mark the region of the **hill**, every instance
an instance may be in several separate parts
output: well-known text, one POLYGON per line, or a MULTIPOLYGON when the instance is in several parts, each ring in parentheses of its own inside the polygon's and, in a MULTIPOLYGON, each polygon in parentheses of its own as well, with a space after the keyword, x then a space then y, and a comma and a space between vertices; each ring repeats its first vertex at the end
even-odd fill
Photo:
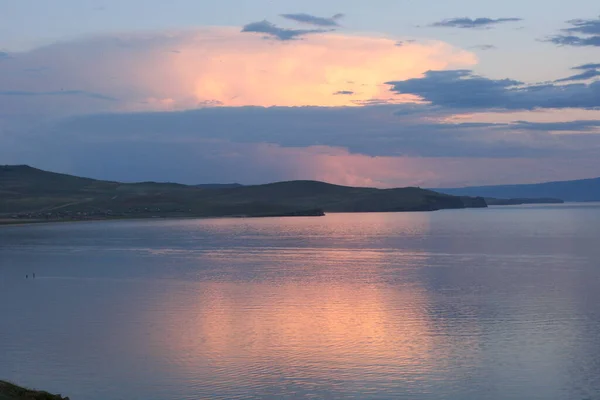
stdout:
POLYGON ((252 186, 230 185, 191 186, 173 183, 144 182, 140 183, 123 183, 90 179, 44 171, 28 166, 0 166, 0 218, 53 219, 124 218, 188 216, 192 217, 321 215, 325 212, 374 212, 429 211, 450 208, 487 207, 484 200, 442 194, 418 188, 382 189, 348 187, 313 181, 294 181, 252 186))
POLYGON ((469 187, 462 188, 442 189, 433 189, 440 192, 453 195, 466 196, 479 196, 487 198, 508 199, 518 198, 521 199, 548 198, 559 199, 570 202, 583 202, 600 201, 600 178, 578 180, 551 182, 535 184, 511 185, 469 187))
POLYGON ((505 199, 489 198, 485 198, 486 203, 490 206, 495 205, 501 206, 514 205, 539 204, 562 204, 565 202, 561 199, 545 198, 517 198, 505 199))
POLYGON ((0 381, 0 400, 68 400, 68 396, 63 398, 61 395, 53 395, 46 392, 30 390, 15 385, 4 381, 0 381))
POLYGON ((239 187, 243 186, 243 185, 236 183, 233 183, 229 184, 198 184, 193 186, 200 188, 214 189, 231 188, 239 187))

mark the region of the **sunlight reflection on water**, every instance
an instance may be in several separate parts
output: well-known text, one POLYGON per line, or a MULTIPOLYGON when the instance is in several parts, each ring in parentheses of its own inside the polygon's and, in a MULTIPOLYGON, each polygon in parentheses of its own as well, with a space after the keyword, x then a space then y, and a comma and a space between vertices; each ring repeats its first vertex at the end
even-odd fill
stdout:
POLYGON ((0 228, 0 314, 7 323, 0 325, 0 377, 84 399, 143 399, 256 398, 571 399, 594 398, 600 391, 600 271, 599 267, 600 207, 532 207, 428 213, 331 215, 321 218, 234 220, 131 221, 0 228), (36 280, 23 278, 35 270, 36 280))

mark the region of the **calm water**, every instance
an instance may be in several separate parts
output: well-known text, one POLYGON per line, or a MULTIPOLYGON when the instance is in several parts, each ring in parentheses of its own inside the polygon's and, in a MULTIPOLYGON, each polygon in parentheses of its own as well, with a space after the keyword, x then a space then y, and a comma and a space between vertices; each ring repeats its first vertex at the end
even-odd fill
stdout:
POLYGON ((521 399, 567 400, 600 399, 600 205, 560 205, 446 211, 433 213, 329 215, 323 218, 101 222, 0 228, 0 378, 72 396, 72 400, 153 400, 278 398, 437 399, 521 399), (24 279, 34 271, 37 279, 24 279))

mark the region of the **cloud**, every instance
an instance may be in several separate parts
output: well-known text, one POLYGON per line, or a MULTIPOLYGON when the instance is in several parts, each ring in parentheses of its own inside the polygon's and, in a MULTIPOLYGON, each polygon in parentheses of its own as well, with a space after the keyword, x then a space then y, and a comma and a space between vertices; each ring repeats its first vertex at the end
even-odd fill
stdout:
POLYGON ((401 40, 397 41, 395 45, 399 47, 405 46, 405 45, 417 43, 417 40, 411 39, 409 40, 401 40))
POLYGON ((576 19, 567 22, 573 26, 564 30, 568 32, 583 34, 588 35, 600 35, 600 17, 597 19, 586 20, 584 19, 576 19))
POLYGON ((90 98, 95 99, 109 101, 117 101, 117 99, 112 97, 97 93, 95 93, 79 90, 62 90, 60 91, 41 92, 19 91, 0 91, 0 96, 81 96, 90 98))
MULTIPOLYGON (((180 112, 166 112, 103 114, 70 118, 56 125, 52 130, 62 138, 60 142, 68 142, 75 136, 92 138, 96 141, 108 141, 123 140, 135 142, 159 141, 163 142, 178 141, 193 143, 200 141, 220 141, 251 144, 265 143, 286 147, 301 147, 322 146, 344 148, 351 152, 376 157, 386 156, 455 157, 471 158, 476 157, 497 158, 550 156, 565 153, 569 138, 560 139, 548 134, 543 135, 522 133, 515 135, 512 131, 533 131, 542 132, 544 127, 549 131, 565 131, 570 127, 574 131, 588 131, 593 127, 594 121, 575 121, 568 124, 537 125, 530 122, 490 123, 449 123, 443 110, 424 105, 386 105, 355 108, 343 107, 269 107, 210 108, 180 112)), ((576 149, 585 152, 595 146, 576 149)), ((600 146, 600 135, 596 146, 600 146)))
POLYGON ((332 94, 337 95, 353 95, 354 93, 353 91, 345 90, 341 90, 343 91, 338 91, 332 94))
POLYGON ((600 70, 590 69, 587 70, 579 74, 574 75, 569 77, 556 80, 555 82, 561 82, 574 81, 587 80, 600 76, 600 70))
POLYGON ((338 20, 344 17, 344 14, 339 13, 329 18, 319 17, 304 13, 297 13, 295 14, 281 14, 281 17, 301 23, 311 25, 322 27, 338 27, 339 25, 338 20))
POLYGON ((503 23, 512 22, 517 22, 523 20, 520 18, 501 18, 497 19, 489 18, 479 18, 473 19, 465 17, 461 18, 446 19, 432 24, 429 26, 436 27, 461 28, 465 29, 482 28, 486 28, 503 23))
POLYGON ((6 52, 0 51, 0 61, 6 60, 11 58, 10 54, 6 52))
POLYGON ((486 44, 482 44, 484 45, 478 45, 470 47, 473 49, 485 51, 490 50, 494 50, 498 48, 494 45, 486 44))
POLYGON ((562 82, 584 80, 588 80, 600 76, 600 64, 596 63, 589 63, 570 68, 573 70, 580 71, 584 71, 584 72, 565 78, 559 79, 554 82, 562 82))
POLYGON ((549 41, 560 46, 574 46, 578 47, 589 46, 600 46, 600 35, 598 35, 587 37, 583 37, 571 35, 558 35, 549 39, 549 41))
POLYGON ((459 109, 484 110, 496 109, 517 110, 530 110, 544 108, 586 108, 593 109, 600 108, 600 82, 595 82, 588 84, 581 83, 564 85, 546 84, 526 85, 522 82, 509 79, 494 80, 476 75, 471 70, 450 70, 448 71, 429 71, 421 78, 387 82, 395 93, 415 95, 432 104, 438 106, 459 109))
POLYGON ((573 135, 555 136, 542 132, 506 133, 499 129, 473 125, 469 128, 454 127, 437 129, 434 124, 418 123, 410 117, 399 119, 393 112, 396 106, 356 108, 225 108, 169 113, 114 114, 79 117, 36 131, 4 138, 0 158, 8 163, 29 163, 43 168, 106 179, 135 181, 152 180, 175 181, 186 183, 221 182, 261 183, 288 179, 318 179, 340 184, 383 187, 417 185, 427 187, 488 183, 510 183, 552 179, 566 179, 596 175, 600 144, 600 135, 573 135))
MULTIPOLYGON (((55 170, 112 179, 180 181, 190 183, 214 181, 252 183, 291 179, 321 179, 339 183, 375 186, 476 184, 495 180, 502 184, 520 179, 560 179, 590 175, 600 155, 600 135, 594 135, 593 122, 571 121, 571 125, 538 126, 530 122, 487 123, 471 122, 452 124, 455 114, 489 110, 476 106, 446 107, 448 93, 434 104, 412 86, 413 95, 394 92, 384 83, 392 79, 403 83, 427 78, 426 70, 446 70, 440 91, 452 82, 477 78, 468 69, 478 61, 473 54, 436 41, 424 41, 400 48, 392 39, 335 34, 306 36, 303 40, 288 41, 262 40, 260 36, 243 34, 234 28, 211 28, 198 30, 96 37, 54 44, 25 52, 0 65, 0 88, 6 95, 0 95, 0 158, 6 163, 28 163, 55 170), (26 72, 44 65, 44 73, 26 72)), ((505 104, 512 90, 527 88, 523 83, 488 80, 505 104)), ((573 91, 572 98, 579 98, 594 86, 580 84, 559 86, 573 91)), ((471 90, 457 89, 460 101, 473 102, 480 83, 471 90)), ((546 92, 540 88, 540 98, 553 97, 546 92)), ((525 91, 525 98, 531 100, 532 94, 525 91)), ((529 120, 526 115, 513 120, 529 120)), ((484 97, 484 105, 493 102, 484 97)))
POLYGON ((600 17, 596 19, 577 19, 569 21, 568 22, 572 27, 561 30, 565 33, 551 37, 546 40, 561 46, 577 46, 575 47, 592 46, 596 47, 600 46, 600 17))
POLYGON ((574 70, 583 70, 596 69, 600 69, 600 63, 587 63, 589 64, 585 64, 571 68, 574 70))
POLYGON ((541 123, 536 123, 524 121, 518 121, 514 124, 511 125, 511 129, 518 130, 527 130, 542 131, 546 132, 550 131, 567 132, 581 132, 596 131, 600 126, 600 120, 582 120, 580 121, 557 122, 541 123))
POLYGON ((314 34, 330 32, 332 30, 318 29, 291 29, 281 28, 266 20, 258 22, 250 23, 244 26, 241 32, 258 33, 262 33, 272 38, 283 41, 295 40, 303 36, 314 34))
POLYGON ((107 179, 128 180, 164 180, 188 183, 219 182, 261 183, 288 179, 317 179, 343 184, 387 187, 413 185, 428 187, 486 183, 503 183, 583 177, 597 173, 597 161, 600 156, 600 135, 591 134, 599 121, 570 121, 566 123, 536 123, 524 121, 504 123, 448 123, 454 111, 428 105, 401 104, 363 107, 221 107, 175 112, 154 112, 112 113, 72 117, 37 128, 3 133, 0 157, 5 163, 28 163, 44 168, 107 179), (549 132, 581 132, 590 134, 554 134, 549 132))
POLYGON ((83 113, 180 110, 217 105, 228 106, 315 106, 356 106, 355 101, 374 101, 391 98, 395 101, 405 101, 403 96, 391 94, 384 83, 389 79, 419 77, 425 70, 473 66, 477 60, 473 54, 441 42, 429 41, 405 47, 396 47, 393 39, 333 34, 307 37, 301 41, 266 41, 256 36, 239 33, 236 28, 212 28, 187 31, 105 36, 58 43, 21 53, 9 62, 0 63, 0 90, 22 92, 57 92, 67 88, 118 99, 112 102, 74 96, 0 96, 1 114, 26 115, 39 114, 53 117, 83 113), (337 91, 354 91, 354 96, 334 96, 337 91), (33 74, 29 71, 44 66, 43 73, 33 74), (169 53, 175 48, 181 53, 169 53))
POLYGON ((558 132, 596 132, 600 126, 600 120, 574 120, 576 121, 554 122, 543 122, 515 121, 507 123, 491 123, 479 122, 449 123, 425 124, 421 125, 421 129, 427 130, 450 131, 460 131, 465 132, 475 130, 479 133, 484 132, 485 135, 492 136, 490 132, 523 131, 558 132), (492 128, 492 130, 484 128, 492 128))

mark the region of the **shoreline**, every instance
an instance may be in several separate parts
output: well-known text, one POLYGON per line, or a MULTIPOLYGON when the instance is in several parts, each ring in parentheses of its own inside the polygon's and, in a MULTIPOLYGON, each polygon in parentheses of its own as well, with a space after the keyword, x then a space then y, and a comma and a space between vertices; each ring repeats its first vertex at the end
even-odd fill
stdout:
POLYGON ((220 219, 255 219, 278 218, 297 218, 304 217, 309 218, 322 217, 331 214, 360 214, 364 213, 368 214, 379 213, 417 213, 441 211, 446 209, 439 210, 426 210, 418 211, 414 210, 400 211, 364 212, 329 212, 317 215, 310 214, 306 215, 299 214, 295 215, 286 214, 284 215, 254 215, 238 216, 234 215, 230 216, 178 216, 156 217, 125 217, 81 219, 61 219, 47 220, 0 218, 0 227, 19 226, 25 226, 41 224, 68 223, 99 222, 130 221, 142 221, 146 220, 150 221, 163 220, 197 220, 220 219))
MULTIPOLYGON (((56 219, 52 220, 30 219, 20 219, 4 218, 0 217, 0 227, 21 226, 26 226, 40 224, 96 222, 129 221, 176 220, 195 220, 218 219, 252 219, 275 218, 286 218, 311 217, 325 216, 329 214, 361 214, 362 212, 328 212, 323 215, 262 215, 254 216, 250 215, 246 216, 177 216, 155 217, 126 217, 83 219, 56 219)), ((492 205, 488 208, 504 208, 541 205, 554 206, 567 205, 565 206, 578 204, 585 205, 599 203, 591 201, 589 202, 574 202, 529 204, 509 205, 492 205)), ((397 213, 426 212, 443 211, 448 209, 442 209, 431 211, 398 211, 388 212, 383 211, 380 213, 397 213)), ((473 208, 464 208, 468 210, 473 208)), ((372 213, 374 212, 363 212, 365 213, 372 213)))
MULTIPOLYGON (((7 226, 25 226, 41 224, 56 224, 73 223, 96 222, 134 221, 143 221, 172 220, 196 220, 219 219, 252 219, 275 218, 281 218, 318 217, 317 215, 273 215, 271 216, 183 216, 161 217, 130 217, 108 218, 86 219, 70 219, 38 220, 16 219, 4 219, 0 218, 0 227, 7 226)), ((324 214, 318 216, 326 216, 324 214)))

